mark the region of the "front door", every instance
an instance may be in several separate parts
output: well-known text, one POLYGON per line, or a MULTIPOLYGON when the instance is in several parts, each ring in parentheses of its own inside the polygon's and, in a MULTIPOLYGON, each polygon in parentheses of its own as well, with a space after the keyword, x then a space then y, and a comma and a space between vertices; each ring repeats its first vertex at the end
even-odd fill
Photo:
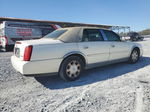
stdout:
POLYGON ((115 33, 111 31, 105 30, 103 30, 104 33, 107 38, 107 40, 110 44, 110 55, 109 60, 112 61, 116 60, 123 59, 127 58, 129 56, 130 46, 125 42, 123 42, 121 41, 119 36, 115 33))

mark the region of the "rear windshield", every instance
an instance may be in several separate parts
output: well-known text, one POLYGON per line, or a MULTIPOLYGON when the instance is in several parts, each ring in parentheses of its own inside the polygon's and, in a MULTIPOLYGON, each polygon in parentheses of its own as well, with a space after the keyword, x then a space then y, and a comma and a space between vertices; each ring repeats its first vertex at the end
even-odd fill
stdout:
POLYGON ((54 32, 47 34, 49 35, 44 36, 44 38, 45 38, 58 39, 61 35, 67 31, 68 30, 57 30, 53 31, 54 32))

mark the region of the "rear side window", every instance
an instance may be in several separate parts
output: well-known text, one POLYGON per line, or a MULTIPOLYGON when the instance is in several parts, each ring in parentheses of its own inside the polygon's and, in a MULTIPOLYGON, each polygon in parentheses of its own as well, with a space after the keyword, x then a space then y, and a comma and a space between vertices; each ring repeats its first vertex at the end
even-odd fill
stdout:
POLYGON ((102 35, 98 29, 85 29, 84 28, 83 33, 82 41, 86 42, 87 41, 103 41, 104 40, 102 36, 102 35))
POLYGON ((103 30, 106 36, 108 41, 120 41, 120 37, 115 33, 111 31, 103 30))
POLYGON ((54 32, 47 34, 49 35, 44 36, 44 38, 48 38, 55 39, 59 38, 59 36, 60 36, 66 32, 68 30, 57 30, 53 31, 54 32))

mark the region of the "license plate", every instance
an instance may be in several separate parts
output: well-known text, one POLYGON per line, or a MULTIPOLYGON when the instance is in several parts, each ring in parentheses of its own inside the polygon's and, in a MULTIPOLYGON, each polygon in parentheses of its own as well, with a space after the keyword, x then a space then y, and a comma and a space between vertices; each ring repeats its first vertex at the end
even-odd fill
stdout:
POLYGON ((16 57, 20 57, 20 49, 19 48, 15 48, 15 55, 16 57))

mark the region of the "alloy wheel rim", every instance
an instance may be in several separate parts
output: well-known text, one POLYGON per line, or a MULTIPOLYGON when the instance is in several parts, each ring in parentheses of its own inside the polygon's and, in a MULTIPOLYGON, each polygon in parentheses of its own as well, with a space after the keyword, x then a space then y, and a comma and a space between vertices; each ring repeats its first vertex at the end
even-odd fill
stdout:
POLYGON ((68 76, 68 77, 72 78, 76 78, 78 75, 79 77, 79 75, 81 71, 81 66, 79 62, 75 60, 74 60, 70 62, 69 62, 67 66, 66 67, 66 73, 68 76))
POLYGON ((138 60, 138 53, 135 49, 135 51, 133 51, 132 56, 133 63, 134 62, 138 60))

